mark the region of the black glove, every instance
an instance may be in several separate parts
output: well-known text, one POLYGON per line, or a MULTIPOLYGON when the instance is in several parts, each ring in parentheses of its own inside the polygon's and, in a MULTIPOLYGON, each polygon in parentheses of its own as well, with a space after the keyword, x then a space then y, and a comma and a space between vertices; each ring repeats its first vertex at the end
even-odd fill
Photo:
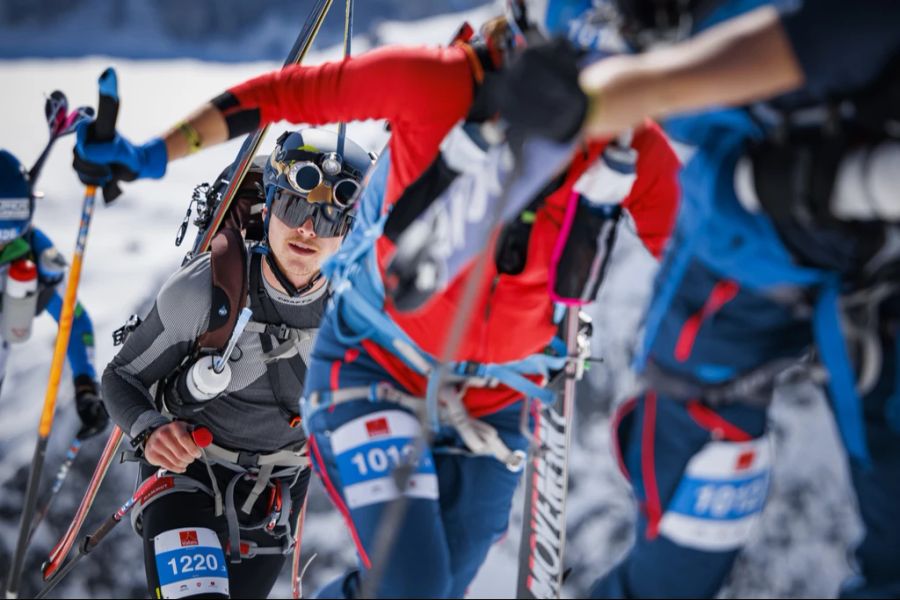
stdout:
POLYGON ((75 395, 76 407, 82 426, 77 434, 78 440, 86 440, 104 431, 109 423, 109 415, 100 397, 96 382, 90 377, 86 375, 79 375, 75 380, 75 395))
POLYGON ((588 105, 587 97, 580 87, 578 61, 581 54, 570 42, 561 37, 548 42, 528 47, 524 52, 513 60, 504 76, 498 99, 500 114, 510 126, 511 134, 524 137, 535 135, 561 142, 569 141, 578 133, 585 119, 588 105))

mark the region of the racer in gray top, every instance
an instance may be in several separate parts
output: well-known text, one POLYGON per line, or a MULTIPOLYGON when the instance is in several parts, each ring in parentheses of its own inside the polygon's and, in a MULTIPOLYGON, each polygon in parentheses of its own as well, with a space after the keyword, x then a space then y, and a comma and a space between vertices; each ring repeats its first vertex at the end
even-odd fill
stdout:
MULTIPOLYGON (((214 250, 195 257, 165 282, 149 315, 131 334, 103 375, 104 396, 112 418, 131 438, 143 461, 142 476, 157 476, 157 466, 169 471, 158 492, 135 508, 131 516, 144 541, 145 565, 150 597, 267 597, 298 534, 294 529, 305 501, 310 472, 304 434, 297 412, 307 370, 307 363, 328 297, 328 285, 320 272, 321 263, 338 249, 352 222, 352 205, 362 177, 372 162, 368 154, 348 138, 339 144, 336 133, 311 128, 283 135, 271 156, 265 159, 262 177, 265 205, 260 244, 245 244, 235 228, 217 234, 214 250), (209 376, 210 347, 219 350, 219 340, 238 333, 221 386, 198 387, 194 375, 201 369, 209 376), (213 443, 200 451, 189 430, 202 425, 212 434, 213 443), (244 330, 231 319, 246 305, 253 313, 244 330)), ((260 200, 253 182, 246 184, 254 201, 260 200)))

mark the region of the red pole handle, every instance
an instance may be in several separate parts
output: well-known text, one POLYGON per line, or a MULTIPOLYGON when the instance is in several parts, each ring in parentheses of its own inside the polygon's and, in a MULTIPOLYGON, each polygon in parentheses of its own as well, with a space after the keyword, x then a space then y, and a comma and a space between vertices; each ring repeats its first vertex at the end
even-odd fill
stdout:
POLYGON ((213 439, 212 434, 208 428, 201 426, 194 428, 191 432, 191 437, 196 445, 201 448, 206 448, 212 443, 213 439))

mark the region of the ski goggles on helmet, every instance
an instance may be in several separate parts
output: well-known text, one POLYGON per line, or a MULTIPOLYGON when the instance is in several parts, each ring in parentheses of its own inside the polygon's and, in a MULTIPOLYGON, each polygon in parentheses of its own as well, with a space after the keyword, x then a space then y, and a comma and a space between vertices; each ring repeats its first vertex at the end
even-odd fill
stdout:
MULTIPOLYGON (((341 163, 325 154, 322 160, 322 167, 311 161, 302 161, 292 164, 287 171, 287 179, 293 188, 299 192, 307 194, 325 182, 327 172, 332 171, 331 175, 341 175, 341 163), (329 163, 333 159, 336 163, 329 163)), ((332 202, 340 208, 348 208, 360 187, 359 183, 351 177, 343 177, 330 183, 332 202)))
POLYGON ((282 188, 277 188, 274 193, 272 201, 272 214, 287 226, 291 228, 297 228, 311 218, 315 234, 320 237, 337 237, 345 234, 352 223, 353 218, 348 208, 337 205, 337 203, 309 202, 305 196, 282 188))

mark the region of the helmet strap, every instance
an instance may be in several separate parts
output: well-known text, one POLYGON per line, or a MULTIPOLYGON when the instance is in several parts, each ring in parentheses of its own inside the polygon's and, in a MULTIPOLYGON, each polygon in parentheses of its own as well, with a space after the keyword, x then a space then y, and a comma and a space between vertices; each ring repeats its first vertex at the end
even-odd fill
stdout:
POLYGON ((289 296, 293 298, 301 296, 312 289, 322 276, 321 272, 316 273, 307 284, 300 288, 295 287, 290 281, 278 265, 266 243, 266 251, 264 254, 266 262, 280 284, 289 296))

